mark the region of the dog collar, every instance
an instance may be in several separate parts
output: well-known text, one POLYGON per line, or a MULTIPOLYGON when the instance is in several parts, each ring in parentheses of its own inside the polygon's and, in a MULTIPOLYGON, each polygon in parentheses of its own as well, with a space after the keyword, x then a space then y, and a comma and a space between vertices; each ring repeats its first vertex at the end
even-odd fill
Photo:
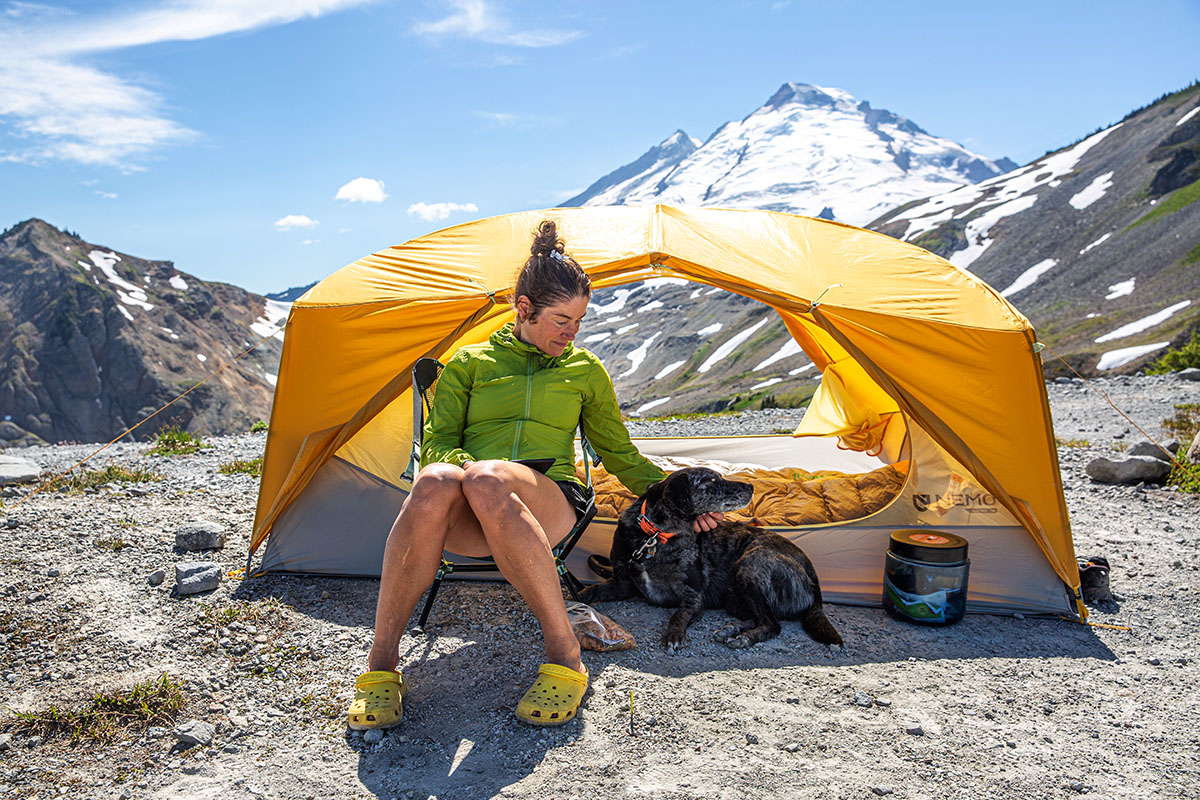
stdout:
POLYGON ((644 499, 642 505, 638 518, 638 523, 641 530, 649 537, 653 537, 659 545, 663 545, 676 534, 664 531, 653 524, 648 518, 646 514, 646 502, 644 499))

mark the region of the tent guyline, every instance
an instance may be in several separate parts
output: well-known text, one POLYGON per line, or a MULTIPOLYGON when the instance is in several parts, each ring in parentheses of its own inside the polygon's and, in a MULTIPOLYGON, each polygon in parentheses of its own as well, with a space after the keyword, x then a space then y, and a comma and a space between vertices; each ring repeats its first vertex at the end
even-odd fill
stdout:
POLYGON ((248 354, 264 342, 276 335, 277 331, 264 336, 232 359, 222 363, 219 367, 199 381, 96 450, 52 478, 38 485, 34 490, 14 504, 11 508, 15 509, 42 491, 54 485, 64 477, 109 447, 128 435, 151 419, 248 354))

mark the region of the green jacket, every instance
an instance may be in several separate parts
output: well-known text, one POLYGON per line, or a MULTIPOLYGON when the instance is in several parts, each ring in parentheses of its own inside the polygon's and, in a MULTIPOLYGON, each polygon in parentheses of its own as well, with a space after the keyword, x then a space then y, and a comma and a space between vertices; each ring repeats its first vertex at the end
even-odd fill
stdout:
POLYGON ((434 403, 424 429, 421 464, 446 462, 460 466, 467 460, 552 458, 556 461, 546 474, 554 480, 578 481, 575 474, 573 441, 582 411, 584 431, 606 467, 631 491, 638 495, 666 475, 637 451, 621 418, 611 379, 599 360, 589 351, 569 344, 563 354, 553 358, 514 337, 511 322, 492 335, 488 342, 460 348, 449 360, 437 381, 434 403))

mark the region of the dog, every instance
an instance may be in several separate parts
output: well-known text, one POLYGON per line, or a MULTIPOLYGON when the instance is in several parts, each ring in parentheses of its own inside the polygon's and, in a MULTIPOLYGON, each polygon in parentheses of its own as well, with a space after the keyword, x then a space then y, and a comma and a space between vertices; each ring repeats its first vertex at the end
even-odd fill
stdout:
POLYGON ((749 484, 727 480, 711 469, 689 468, 674 472, 648 489, 619 519, 611 550, 612 575, 607 581, 586 587, 580 598, 587 603, 626 599, 639 594, 652 605, 675 608, 661 641, 671 651, 684 642, 687 627, 708 608, 725 608, 737 621, 718 629, 715 639, 731 648, 742 649, 777 636, 781 630, 779 619, 799 619, 811 637, 822 644, 842 645, 842 638, 824 614, 816 570, 801 549, 782 536, 744 523, 722 522, 713 531, 695 532, 692 525, 702 513, 732 511, 748 505, 754 488, 749 484))

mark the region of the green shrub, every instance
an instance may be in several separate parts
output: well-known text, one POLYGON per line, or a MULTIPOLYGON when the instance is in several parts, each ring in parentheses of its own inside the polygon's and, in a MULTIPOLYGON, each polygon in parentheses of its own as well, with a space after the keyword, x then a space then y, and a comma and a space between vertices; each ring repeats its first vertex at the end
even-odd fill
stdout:
POLYGON ((84 470, 55 479, 52 483, 57 487, 75 491, 80 491, 90 488, 96 488, 111 483, 142 483, 162 480, 162 475, 151 470, 139 468, 132 468, 116 465, 111 462, 101 470, 84 470))
POLYGON ((1176 486, 1181 491, 1200 495, 1200 465, 1186 464, 1184 459, 1179 463, 1174 463, 1166 481, 1168 485, 1176 486))
POLYGON ((1064 439, 1059 437, 1055 437, 1055 442, 1058 447, 1071 448, 1075 448, 1090 447, 1090 442, 1086 439, 1064 439))
POLYGON ((201 439, 181 429, 177 426, 171 426, 161 430, 155 435, 151 449, 147 451, 147 455, 184 455, 196 453, 202 445, 201 439))
POLYGON ((130 690, 97 693, 85 709, 62 708, 51 704, 44 710, 17 713, 10 726, 18 732, 47 737, 58 735, 68 735, 72 742, 113 739, 122 730, 133 727, 144 727, 155 724, 162 725, 172 721, 184 705, 183 682, 177 677, 164 675, 159 678, 136 684, 130 690))
POLYGON ((1145 368, 1146 373, 1154 375, 1177 371, 1191 367, 1200 367, 1200 329, 1193 332, 1190 340, 1179 348, 1171 348, 1158 359, 1145 368))
POLYGON ((267 422, 260 420, 254 422, 250 428, 250 433, 256 433, 261 431, 265 431, 269 428, 267 422))
POLYGON ((1164 420, 1161 424, 1163 428, 1173 433, 1182 442, 1191 442, 1200 430, 1200 403, 1175 404, 1175 417, 1164 420))
POLYGON ((262 457, 258 457, 250 460, 237 460, 220 464, 217 470, 222 474, 234 474, 239 473, 246 474, 256 477, 261 477, 262 471, 262 457))

